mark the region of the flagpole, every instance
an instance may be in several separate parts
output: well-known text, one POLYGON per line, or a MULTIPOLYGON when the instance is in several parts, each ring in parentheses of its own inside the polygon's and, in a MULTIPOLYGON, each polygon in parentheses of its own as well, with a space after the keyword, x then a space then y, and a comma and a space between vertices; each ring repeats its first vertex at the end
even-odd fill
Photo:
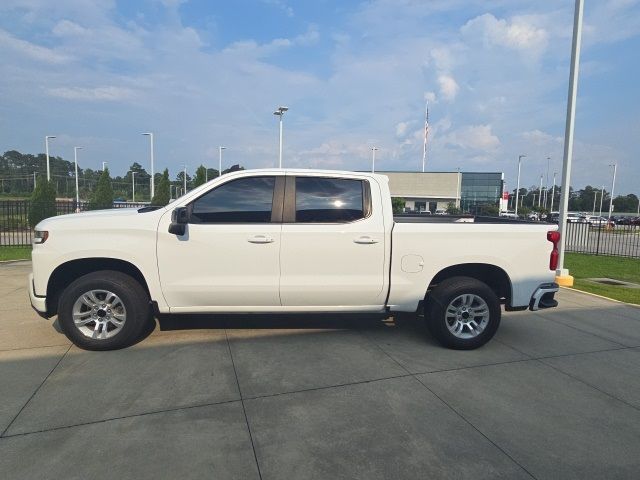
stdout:
POLYGON ((428 131, 429 127, 428 120, 429 113, 428 106, 428 102, 426 102, 425 111, 425 121, 424 138, 423 147, 422 170, 423 174, 425 171, 427 155, 427 143, 428 131))

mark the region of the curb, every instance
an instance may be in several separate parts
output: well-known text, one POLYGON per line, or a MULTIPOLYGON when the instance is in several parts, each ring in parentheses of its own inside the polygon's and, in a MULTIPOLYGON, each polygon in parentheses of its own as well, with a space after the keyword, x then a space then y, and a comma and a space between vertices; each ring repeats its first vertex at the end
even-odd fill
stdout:
POLYGON ((583 294, 607 300, 640 309, 640 305, 628 303, 626 302, 614 299, 593 293, 580 290, 573 287, 568 287, 560 286, 560 288, 564 289, 569 290, 583 294))
POLYGON ((13 260, 8 260, 0 261, 0 265, 16 263, 25 262, 31 262, 31 260, 27 259, 15 259, 13 260))

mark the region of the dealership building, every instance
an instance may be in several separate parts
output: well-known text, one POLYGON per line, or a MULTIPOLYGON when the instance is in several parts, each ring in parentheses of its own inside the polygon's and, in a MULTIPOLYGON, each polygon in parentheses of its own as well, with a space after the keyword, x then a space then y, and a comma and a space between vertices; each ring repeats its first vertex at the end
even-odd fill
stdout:
POLYGON ((452 203, 464 212, 477 213, 484 207, 493 206, 500 206, 504 184, 504 174, 495 172, 401 172, 379 171, 375 173, 386 175, 389 179, 389 185, 392 197, 405 199, 405 211, 422 211, 429 210, 432 214, 438 209, 446 210, 448 205, 452 203))

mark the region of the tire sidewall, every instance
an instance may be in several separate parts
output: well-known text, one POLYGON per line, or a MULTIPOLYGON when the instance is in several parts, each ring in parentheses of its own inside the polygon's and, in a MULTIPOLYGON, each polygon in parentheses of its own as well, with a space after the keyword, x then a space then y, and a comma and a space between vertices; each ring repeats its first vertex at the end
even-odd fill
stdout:
POLYGON ((136 280, 119 272, 104 271, 89 274, 77 279, 68 286, 61 296, 58 311, 58 320, 62 330, 69 339, 78 347, 89 350, 110 350, 122 348, 130 345, 136 341, 150 317, 150 310, 146 293, 136 280), (111 338, 105 339, 93 339, 85 336, 75 325, 72 312, 74 303, 83 294, 89 291, 100 289, 111 291, 121 298, 126 310, 126 321, 120 332, 111 338))
POLYGON ((491 288, 481 281, 468 277, 454 277, 443 282, 427 296, 427 327, 440 343, 450 348, 459 349, 475 349, 487 343, 495 334, 499 326, 501 318, 501 306, 498 298, 491 288), (455 298, 464 294, 473 294, 483 299, 489 308, 489 322, 485 329, 478 336, 468 339, 459 338, 449 331, 446 322, 446 308, 455 298))

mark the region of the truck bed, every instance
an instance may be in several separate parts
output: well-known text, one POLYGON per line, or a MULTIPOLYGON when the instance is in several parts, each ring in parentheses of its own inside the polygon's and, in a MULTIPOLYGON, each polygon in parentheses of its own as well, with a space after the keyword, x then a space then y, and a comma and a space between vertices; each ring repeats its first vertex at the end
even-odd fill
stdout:
POLYGON ((527 220, 519 220, 511 218, 503 217, 464 215, 434 215, 412 214, 394 214, 393 218, 396 223, 472 223, 495 224, 537 224, 535 225, 548 224, 545 222, 538 222, 527 220))

